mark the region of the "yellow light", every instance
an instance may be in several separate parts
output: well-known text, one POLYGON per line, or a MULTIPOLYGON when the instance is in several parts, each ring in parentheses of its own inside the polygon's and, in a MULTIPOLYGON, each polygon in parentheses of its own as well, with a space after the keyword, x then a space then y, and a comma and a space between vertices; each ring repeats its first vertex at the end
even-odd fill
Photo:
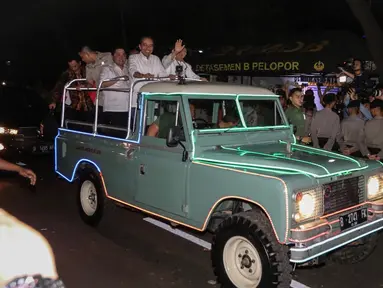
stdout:
POLYGON ((315 201, 314 197, 311 196, 311 194, 304 194, 298 204, 299 208, 299 212, 304 218, 308 218, 314 214, 315 210, 315 201))
POLYGON ((375 197, 379 194, 380 190, 380 182, 378 176, 373 176, 369 178, 367 185, 367 190, 368 198, 370 198, 370 199, 375 197))
POLYGON ((0 127, 0 134, 4 134, 6 129, 4 127, 0 127))
POLYGON ((18 134, 18 130, 14 129, 11 129, 10 128, 9 133, 14 135, 18 134))

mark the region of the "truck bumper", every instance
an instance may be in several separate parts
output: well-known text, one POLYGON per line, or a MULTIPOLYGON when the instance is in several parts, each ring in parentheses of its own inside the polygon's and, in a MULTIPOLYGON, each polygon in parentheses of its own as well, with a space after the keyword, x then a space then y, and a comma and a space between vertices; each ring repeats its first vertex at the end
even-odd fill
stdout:
POLYGON ((344 231, 340 231, 340 229, 337 225, 339 221, 328 219, 327 220, 323 219, 317 222, 298 229, 292 229, 291 234, 294 239, 290 239, 290 243, 295 245, 290 248, 291 255, 289 260, 294 263, 304 263, 356 241, 373 233, 375 233, 383 229, 383 199, 363 206, 368 208, 369 217, 368 221, 364 223, 344 231))

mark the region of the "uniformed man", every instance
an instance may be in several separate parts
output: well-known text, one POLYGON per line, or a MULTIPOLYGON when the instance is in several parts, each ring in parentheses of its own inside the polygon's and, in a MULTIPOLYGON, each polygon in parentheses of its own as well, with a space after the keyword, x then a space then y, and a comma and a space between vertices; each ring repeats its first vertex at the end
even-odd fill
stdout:
MULTIPOLYGON (((99 83, 101 71, 103 67, 108 65, 112 66, 114 64, 112 56, 110 52, 106 53, 102 53, 100 52, 94 51, 90 48, 88 46, 84 46, 79 54, 83 62, 86 63, 86 78, 88 81, 88 87, 97 88, 99 83)), ((100 93, 99 98, 98 107, 99 105, 99 122, 103 123, 102 115, 104 103, 104 97, 103 93, 100 93)))
POLYGON ((288 120, 290 124, 292 124, 296 130, 295 134, 298 141, 302 140, 305 136, 309 136, 305 134, 305 115, 303 109, 302 110, 304 95, 303 97, 302 90, 299 88, 295 88, 291 89, 288 95, 290 102, 290 106, 286 109, 285 113, 288 120))
POLYGON ((363 129, 359 138, 360 142, 360 150, 363 156, 365 156, 372 160, 380 160, 383 156, 383 100, 375 99, 370 105, 371 112, 374 118, 368 121, 367 121, 363 129))
POLYGON ((361 118, 360 107, 361 102, 357 100, 353 100, 349 102, 347 108, 349 117, 343 120, 341 124, 341 132, 342 140, 345 146, 342 152, 346 155, 350 155, 356 157, 362 157, 362 154, 360 152, 359 142, 359 138, 360 132, 364 130, 365 121, 361 118))
POLYGON ((341 133, 339 116, 334 112, 332 110, 336 103, 336 95, 332 93, 328 93, 323 97, 323 101, 326 107, 322 110, 317 112, 311 123, 311 136, 314 147, 318 148, 322 148, 326 150, 333 150, 338 151, 341 143, 341 133))

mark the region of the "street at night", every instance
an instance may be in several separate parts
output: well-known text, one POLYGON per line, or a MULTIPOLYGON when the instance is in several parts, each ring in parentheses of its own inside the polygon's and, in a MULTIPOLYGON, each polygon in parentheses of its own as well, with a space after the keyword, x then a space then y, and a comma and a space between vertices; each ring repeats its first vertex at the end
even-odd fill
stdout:
MULTIPOLYGON (((144 220, 147 216, 124 208, 116 207, 116 210, 109 214, 98 228, 94 229, 84 224, 79 217, 76 204, 77 186, 55 177, 52 160, 48 157, 28 158, 22 160, 38 173, 37 190, 31 192, 20 177, 3 176, 0 183, 2 207, 43 234, 53 247, 59 272, 67 287, 90 287, 94 288, 115 287, 220 287, 215 283, 210 260, 210 252, 205 248, 175 235, 144 220)), ((345 287, 381 287, 383 282, 381 271, 380 258, 383 252, 383 238, 373 254, 364 262, 354 265, 342 265, 328 263, 322 267, 301 269, 296 270, 292 287, 330 288, 345 287)), ((210 236, 194 234, 207 242, 210 236)))

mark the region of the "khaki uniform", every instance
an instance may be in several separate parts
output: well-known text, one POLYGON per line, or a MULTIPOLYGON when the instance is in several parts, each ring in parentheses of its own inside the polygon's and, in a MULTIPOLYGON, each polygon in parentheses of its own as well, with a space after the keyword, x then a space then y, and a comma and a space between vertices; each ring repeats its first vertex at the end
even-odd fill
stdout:
POLYGON ((339 116, 330 109, 325 108, 316 113, 312 121, 311 126, 311 136, 314 148, 322 148, 326 150, 333 150, 333 148, 336 150, 334 146, 335 142, 337 142, 339 146, 341 143, 341 136, 340 121, 339 116))
POLYGON ((383 118, 379 117, 380 118, 376 117, 366 122, 364 128, 361 132, 360 138, 360 149, 363 156, 367 156, 369 154, 376 154, 383 159, 383 118))
POLYGON ((344 144, 345 145, 352 150, 356 152, 360 150, 359 144, 360 140, 359 139, 360 135, 363 130, 365 125, 365 121, 358 116, 352 115, 354 116, 350 116, 342 121, 341 126, 341 130, 342 140, 344 144))

